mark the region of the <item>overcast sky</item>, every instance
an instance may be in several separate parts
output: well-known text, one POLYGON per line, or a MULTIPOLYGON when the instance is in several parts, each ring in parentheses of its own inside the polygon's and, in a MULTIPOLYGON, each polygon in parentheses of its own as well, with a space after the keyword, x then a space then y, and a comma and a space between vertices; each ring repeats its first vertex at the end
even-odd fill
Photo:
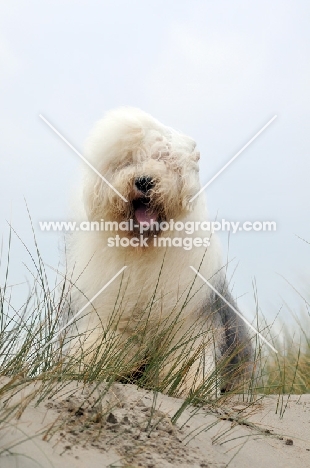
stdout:
MULTIPOLYGON (((57 267, 59 259, 59 235, 39 232, 39 220, 67 220, 69 194, 79 169, 80 160, 39 118, 40 113, 50 120, 80 152, 92 126, 108 109, 124 105, 136 106, 150 113, 167 125, 179 129, 196 139, 201 153, 201 180, 206 183, 276 113, 277 118, 206 191, 211 216, 233 220, 272 220, 277 222, 277 233, 239 233, 230 237, 229 255, 233 268, 238 265, 233 281, 235 296, 243 296, 238 302, 246 313, 254 309, 252 281, 256 279, 261 308, 268 317, 274 316, 285 299, 296 311, 301 303, 285 279, 302 293, 307 291, 310 274, 310 246, 296 236, 310 241, 309 220, 310 196, 310 112, 310 5, 308 1, 189 0, 67 1, 9 1, 0 5, 0 126, 1 130, 0 225, 6 251, 8 233, 7 220, 11 220, 13 227, 33 253, 34 249, 24 198, 28 204, 42 255, 47 264, 57 267)), ((31 267, 31 260, 17 238, 13 235, 10 284, 22 282, 29 274, 23 262, 31 267)), ((221 235, 225 258, 227 254, 227 235, 221 235)), ((16 296, 21 295, 18 285, 13 291, 16 296)))

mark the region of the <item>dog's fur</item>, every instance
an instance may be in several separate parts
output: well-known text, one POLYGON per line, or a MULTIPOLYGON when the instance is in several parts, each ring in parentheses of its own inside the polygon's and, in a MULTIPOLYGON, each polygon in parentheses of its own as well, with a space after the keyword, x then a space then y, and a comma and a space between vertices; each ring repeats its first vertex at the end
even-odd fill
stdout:
MULTIPOLYGON (((181 246, 153 247, 154 232, 147 231, 142 235, 149 238, 148 247, 108 247, 108 239, 117 235, 130 239, 139 236, 138 227, 134 231, 101 232, 74 232, 69 247, 69 265, 72 272, 72 296, 73 314, 80 310, 124 265, 128 266, 123 274, 116 278, 86 309, 77 323, 78 332, 86 335, 83 349, 104 335, 112 316, 117 316, 117 331, 123 334, 125 340, 136 329, 136 325, 147 316, 148 341, 152 339, 164 323, 169 326, 177 317, 176 332, 171 340, 171 349, 185 334, 201 334, 194 341, 190 353, 193 357, 200 348, 204 355, 204 369, 199 370, 202 360, 198 357, 189 378, 190 385, 194 378, 200 384, 206 374, 214 370, 215 356, 229 354, 231 358, 227 368, 243 360, 250 361, 251 351, 247 330, 243 322, 200 278, 196 278, 191 266, 198 270, 233 306, 237 307, 229 293, 217 239, 209 232, 197 230, 190 235, 182 231, 164 231, 155 233, 158 237, 173 238, 210 238, 209 247, 202 245, 185 251, 181 246), (204 343, 209 340, 211 328, 216 338, 215 352, 209 344, 204 350, 204 343)), ((110 112, 96 125, 87 142, 85 156, 97 171, 104 176, 115 189, 126 198, 126 202, 90 168, 86 167, 83 188, 83 207, 78 219, 82 221, 115 221, 119 223, 133 219, 137 227, 142 221, 204 221, 208 219, 204 194, 199 195, 193 202, 189 201, 200 189, 198 162, 199 156, 195 142, 190 138, 163 125, 148 114, 133 108, 121 108, 110 112)), ((74 352, 81 345, 76 341, 74 352)), ((170 370, 168 365, 164 373, 170 370)))

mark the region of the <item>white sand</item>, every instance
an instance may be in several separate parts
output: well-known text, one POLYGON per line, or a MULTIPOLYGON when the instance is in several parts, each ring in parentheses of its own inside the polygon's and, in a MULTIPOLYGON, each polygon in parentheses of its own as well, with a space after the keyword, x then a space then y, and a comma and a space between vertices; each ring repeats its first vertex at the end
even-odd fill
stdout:
MULTIPOLYGON (((220 467, 245 468, 278 468, 310 467, 310 395, 291 396, 282 419, 276 413, 277 397, 266 397, 247 408, 239 401, 229 405, 229 415, 223 409, 215 416, 206 408, 187 408, 174 427, 169 418, 174 415, 182 404, 181 400, 157 394, 156 409, 150 421, 154 395, 133 385, 114 384, 102 401, 96 402, 98 391, 90 395, 91 387, 84 389, 71 383, 51 399, 41 402, 36 408, 33 402, 27 406, 20 419, 13 419, 0 429, 0 468, 22 468, 45 467, 65 468, 143 467, 149 468, 188 467, 220 467), (236 424, 233 420, 238 417, 245 421, 246 425, 236 424)), ((11 402, 24 401, 28 392, 20 392, 11 402)))

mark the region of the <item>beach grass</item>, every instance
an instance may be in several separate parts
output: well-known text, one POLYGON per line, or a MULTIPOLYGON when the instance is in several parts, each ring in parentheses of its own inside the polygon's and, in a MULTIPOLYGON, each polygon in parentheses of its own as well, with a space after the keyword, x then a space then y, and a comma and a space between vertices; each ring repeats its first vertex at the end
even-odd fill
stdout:
MULTIPOLYGON (((28 251, 33 265, 32 284, 28 295, 19 309, 13 308, 11 291, 8 287, 11 250, 11 230, 6 255, 1 255, 4 281, 0 288, 0 398, 0 425, 5 425, 14 417, 20 417, 29 403, 38 404, 54 395, 73 381, 102 389, 98 399, 102 398, 115 382, 134 384, 154 392, 154 409, 156 405, 156 393, 161 392, 174 397, 181 397, 179 410, 170 418, 175 423, 189 406, 208 406, 215 409, 229 404, 229 399, 237 397, 250 406, 264 395, 277 394, 280 412, 284 413, 285 405, 281 401, 283 395, 310 393, 310 342, 303 321, 310 317, 296 318, 296 330, 293 335, 284 325, 277 335, 263 317, 256 317, 256 327, 272 344, 279 353, 269 352, 257 336, 251 338, 254 346, 253 371, 245 374, 241 365, 234 372, 245 376, 237 387, 223 394, 219 391, 221 379, 227 367, 226 358, 219 359, 215 367, 205 377, 203 384, 198 385, 192 377, 193 386, 184 395, 184 389, 196 357, 203 359, 204 349, 200 348, 194 356, 190 351, 197 337, 191 330, 177 342, 171 350, 169 344, 178 331, 178 320, 164 324, 150 343, 145 325, 151 312, 152 298, 146 307, 142 318, 129 338, 123 339, 116 331, 116 321, 111 320, 108 332, 90 348, 74 354, 65 351, 71 336, 67 329, 58 337, 58 331, 63 325, 63 312, 70 302, 68 295, 70 280, 57 272, 51 285, 35 239, 35 257, 28 251), (23 389, 30 389, 23 400, 14 400, 14 396, 23 389), (169 363, 169 370, 166 374, 162 372, 169 363)), ((208 348, 215 345, 210 332, 206 339, 208 348)))

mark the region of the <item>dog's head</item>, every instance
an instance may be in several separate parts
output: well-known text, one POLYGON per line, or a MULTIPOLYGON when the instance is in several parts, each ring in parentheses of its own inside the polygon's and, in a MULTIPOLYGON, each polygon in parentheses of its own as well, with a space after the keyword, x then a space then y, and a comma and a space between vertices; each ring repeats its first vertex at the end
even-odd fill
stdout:
POLYGON ((88 168, 84 190, 84 199, 87 216, 90 221, 115 221, 119 223, 132 219, 137 227, 141 223, 149 223, 153 220, 158 222, 181 219, 196 202, 189 203, 190 199, 197 193, 200 187, 198 173, 199 153, 195 150, 196 144, 192 139, 176 131, 164 126, 149 115, 137 109, 127 108, 122 108, 111 112, 102 120, 98 122, 87 143, 86 157, 93 166, 108 182, 103 181, 94 171, 88 168))

